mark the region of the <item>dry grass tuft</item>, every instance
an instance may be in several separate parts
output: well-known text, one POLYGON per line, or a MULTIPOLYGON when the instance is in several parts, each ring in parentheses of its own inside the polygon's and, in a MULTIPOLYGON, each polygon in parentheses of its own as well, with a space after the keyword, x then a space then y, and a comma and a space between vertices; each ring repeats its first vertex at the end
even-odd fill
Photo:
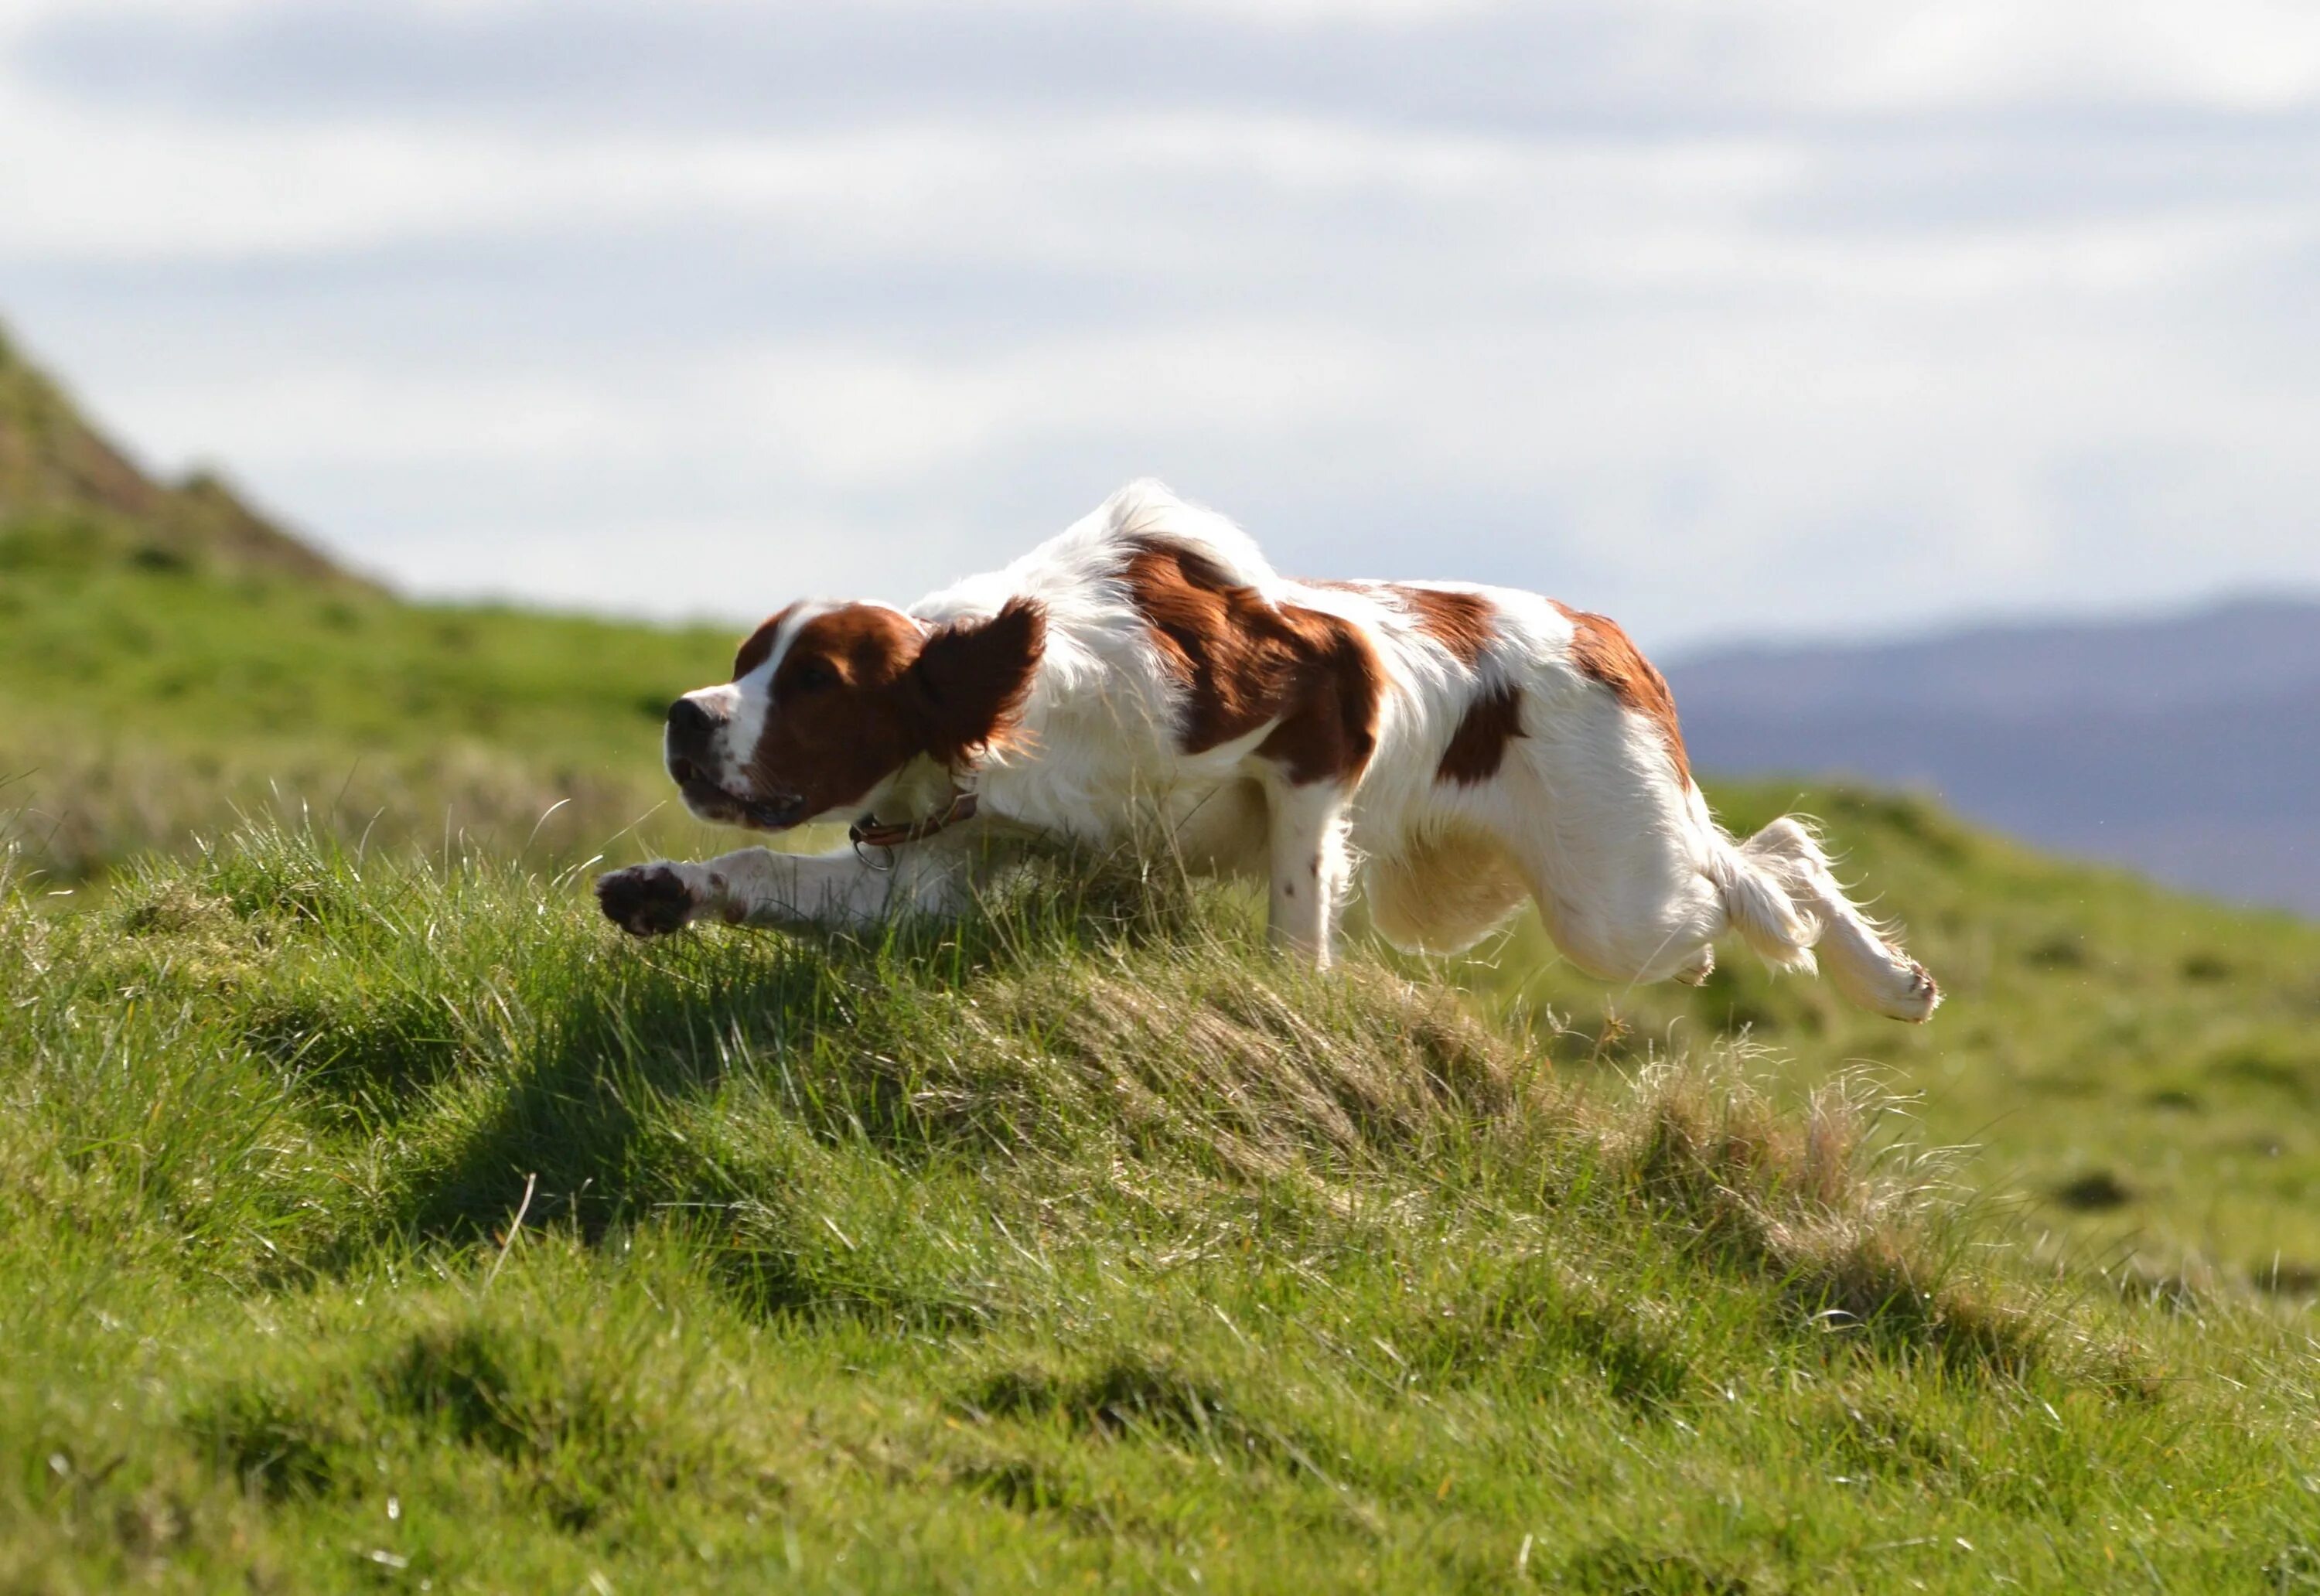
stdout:
POLYGON ((1739 1075, 1736 1050, 1708 1067, 1661 1063, 1636 1081, 1632 1102, 1604 1127, 1607 1147, 1650 1202, 1688 1226, 1702 1249, 1780 1282, 1793 1310, 1824 1329, 1926 1347, 1945 1360, 2019 1374, 2035 1360, 2042 1336, 2035 1315, 2002 1299, 1961 1268, 1938 1160, 1880 1158, 1872 1130, 1886 1102, 1862 1076, 1842 1077, 1814 1091, 1802 1114, 1782 1115, 1739 1075))

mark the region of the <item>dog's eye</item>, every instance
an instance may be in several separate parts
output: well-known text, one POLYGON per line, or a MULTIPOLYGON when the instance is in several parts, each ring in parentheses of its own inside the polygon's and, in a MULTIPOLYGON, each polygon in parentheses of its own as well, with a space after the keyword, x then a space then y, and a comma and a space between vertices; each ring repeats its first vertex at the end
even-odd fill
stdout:
POLYGON ((838 679, 835 670, 826 662, 819 659, 807 659, 800 661, 793 676, 793 684, 798 690, 811 692, 825 689, 835 685, 838 679))

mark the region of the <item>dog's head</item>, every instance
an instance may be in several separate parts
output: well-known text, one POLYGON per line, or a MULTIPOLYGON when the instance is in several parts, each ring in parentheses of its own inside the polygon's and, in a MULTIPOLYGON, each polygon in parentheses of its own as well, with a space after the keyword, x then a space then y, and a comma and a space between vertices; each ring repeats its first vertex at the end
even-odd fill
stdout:
POLYGON ((1035 603, 1015 599, 990 617, 932 626, 887 606, 866 603, 795 604, 770 618, 741 644, 730 683, 689 692, 671 707, 665 732, 665 762, 689 810, 704 820, 774 830, 871 808, 911 762, 925 757, 956 769, 1008 733, 1029 689, 1044 643, 1044 613, 1035 603))

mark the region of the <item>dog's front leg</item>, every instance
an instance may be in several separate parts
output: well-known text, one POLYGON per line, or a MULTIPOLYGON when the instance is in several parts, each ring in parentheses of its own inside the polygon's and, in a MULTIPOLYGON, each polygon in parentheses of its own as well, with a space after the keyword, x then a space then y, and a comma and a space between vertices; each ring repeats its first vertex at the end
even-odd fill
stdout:
POLYGON ((1268 903, 1268 936, 1274 946, 1325 968, 1330 964, 1336 915, 1347 869, 1343 824, 1348 795, 1343 788, 1326 783, 1303 784, 1269 784, 1270 891, 1268 903))
POLYGON ((670 933, 699 919, 718 919, 732 924, 838 928, 865 926, 904 904, 938 908, 947 895, 915 870, 899 890, 896 872, 873 867, 850 850, 816 856, 785 855, 754 847, 699 863, 663 861, 617 870, 597 878, 595 893, 606 917, 636 936, 670 933))

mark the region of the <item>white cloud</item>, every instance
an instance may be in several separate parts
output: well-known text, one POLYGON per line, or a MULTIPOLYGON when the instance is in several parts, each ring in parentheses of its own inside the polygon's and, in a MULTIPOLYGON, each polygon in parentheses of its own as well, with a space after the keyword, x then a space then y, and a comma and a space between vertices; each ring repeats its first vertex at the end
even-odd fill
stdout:
POLYGON ((1843 8, 1843 21, 1831 17, 1845 44, 1829 62, 1841 102, 1869 106, 1980 105, 2075 96, 2112 102, 2150 100, 2248 110, 2279 109, 2308 100, 2320 90, 2320 13, 2297 0, 2244 0, 2216 5, 2185 4, 2178 0, 1951 0, 1938 6, 1843 8))
MULTIPOLYGON (((1447 571, 1583 590, 1661 639, 1753 629, 1852 627, 1990 606, 2128 602, 2259 577, 2320 583, 2308 441, 2320 420, 2320 18, 2290 5, 1704 4, 1459 8, 1181 5, 1184 26, 1319 40, 1373 66, 1559 15, 1587 68, 1485 114, 1300 82, 1026 94, 1003 73, 983 93, 785 117, 664 114, 688 84, 655 80, 654 112, 601 113, 575 89, 541 118, 505 116, 491 96, 401 78, 247 103, 209 84, 292 13, 222 0, 139 11, 82 0, 7 14, 21 52, 0 108, 0 306, 126 433, 166 459, 221 458, 291 516, 413 585, 678 612, 765 608, 794 586, 908 593, 1044 531, 1129 471, 1155 470, 1248 516, 1289 563, 1337 571, 1447 571), (79 81, 41 52, 52 29, 100 24, 110 8, 153 35, 146 92, 79 81)), ((479 3, 388 19, 430 46, 555 22, 531 6, 479 3)), ((700 4, 629 14, 632 29, 682 16, 710 30, 761 26, 762 10, 700 4)), ((1505 82, 1475 61, 1478 105, 1505 82)))

